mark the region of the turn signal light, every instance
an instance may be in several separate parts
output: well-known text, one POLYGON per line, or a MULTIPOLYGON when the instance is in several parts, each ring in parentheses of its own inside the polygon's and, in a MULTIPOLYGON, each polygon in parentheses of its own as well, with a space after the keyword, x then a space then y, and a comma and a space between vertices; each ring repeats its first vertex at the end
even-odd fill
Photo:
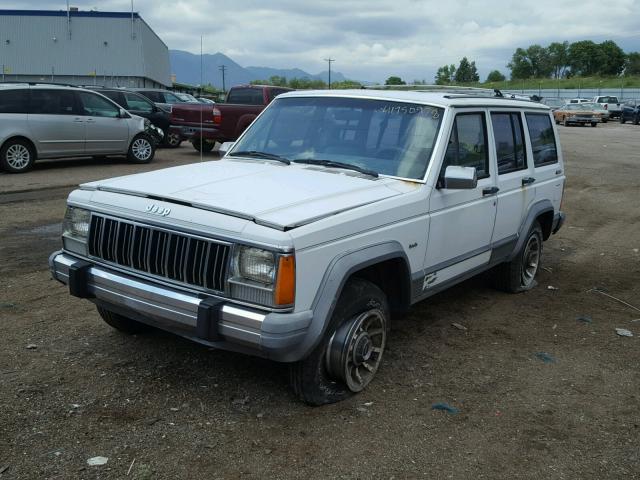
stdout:
POLYGON ((280 256, 279 260, 277 278, 274 295, 274 303, 279 306, 292 305, 295 299, 295 258, 292 254, 291 256, 280 256))

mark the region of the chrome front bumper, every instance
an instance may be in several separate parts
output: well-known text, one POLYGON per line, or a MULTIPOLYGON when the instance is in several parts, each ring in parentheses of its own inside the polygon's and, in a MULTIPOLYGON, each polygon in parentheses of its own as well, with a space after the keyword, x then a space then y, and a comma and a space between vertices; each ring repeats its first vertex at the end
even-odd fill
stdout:
POLYGON ((72 295, 88 299, 97 304, 128 317, 217 348, 242 352, 283 361, 297 361, 296 347, 305 336, 312 317, 312 312, 286 313, 267 312, 233 304, 226 299, 214 297, 204 297, 196 293, 186 292, 107 268, 103 266, 82 260, 63 252, 54 252, 48 260, 53 278, 68 286, 72 295))

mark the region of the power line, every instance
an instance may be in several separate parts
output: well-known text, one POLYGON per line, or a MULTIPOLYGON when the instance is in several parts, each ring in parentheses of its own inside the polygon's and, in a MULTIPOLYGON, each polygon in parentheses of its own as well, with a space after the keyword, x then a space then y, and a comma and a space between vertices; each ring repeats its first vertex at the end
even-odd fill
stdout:
POLYGON ((323 59, 328 62, 328 88, 331 89, 331 63, 335 61, 335 59, 327 58, 328 59, 323 59))

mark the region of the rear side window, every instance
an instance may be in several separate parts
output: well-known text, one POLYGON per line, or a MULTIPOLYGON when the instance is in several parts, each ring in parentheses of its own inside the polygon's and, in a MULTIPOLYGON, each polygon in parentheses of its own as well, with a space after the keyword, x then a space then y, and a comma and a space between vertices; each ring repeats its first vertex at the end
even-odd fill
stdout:
POLYGON ((28 89, 19 89, 17 90, 12 90, 0 91, 0 114, 5 113, 27 113, 28 107, 28 89))
POLYGON ((32 89, 30 99, 30 113, 35 114, 73 115, 78 113, 76 98, 75 93, 69 90, 56 90, 32 89))
POLYGON ((118 108, 110 102, 96 94, 84 92, 78 92, 82 102, 83 112, 84 115, 99 117, 108 117, 115 118, 119 116, 119 108, 118 108))
POLYGON ((489 177, 489 167, 486 130, 485 117, 483 113, 465 113, 456 115, 442 169, 441 175, 444 175, 447 166, 454 165, 454 166, 475 167, 478 179, 489 177))
POLYGON ((109 91, 100 91, 100 93, 115 102, 119 105, 124 108, 126 108, 126 104, 123 97, 121 92, 109 91))
POLYGON ((151 91, 142 91, 140 93, 151 100, 151 101, 159 103, 166 103, 164 102, 164 98, 159 92, 151 91))
POLYGON ((149 113, 153 112, 153 105, 150 101, 139 95, 132 93, 124 93, 124 97, 126 101, 126 109, 133 110, 141 112, 149 113))
POLYGON ((496 149, 498 168, 498 174, 504 174, 528 168, 527 167, 526 156, 523 135, 523 128, 520 113, 511 112, 509 113, 492 113, 491 117, 496 149))
POLYGON ((227 103, 237 104, 254 105, 263 105, 264 102, 262 89, 254 88, 255 89, 247 88, 235 88, 230 91, 227 99, 227 103))
POLYGON ((527 113, 526 118, 532 147, 534 163, 535 167, 556 163, 558 162, 557 150, 554 132, 549 114, 539 114, 527 113))

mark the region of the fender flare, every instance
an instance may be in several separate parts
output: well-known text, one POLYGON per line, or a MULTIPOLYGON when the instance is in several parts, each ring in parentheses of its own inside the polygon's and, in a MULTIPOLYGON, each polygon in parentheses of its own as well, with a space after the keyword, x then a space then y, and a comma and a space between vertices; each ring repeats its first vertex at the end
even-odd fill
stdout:
MULTIPOLYGON (((411 284, 410 264, 407 256, 399 242, 393 241, 365 247, 354 251, 347 251, 334 258, 326 270, 311 307, 312 316, 303 339, 291 350, 284 355, 279 355, 277 361, 294 362, 307 356, 322 340, 329 326, 338 300, 347 281, 354 273, 367 267, 390 259, 401 259, 406 263, 408 275, 406 280, 409 290, 411 284)), ((270 320, 277 324, 281 320, 271 313, 270 320)), ((287 314, 283 314, 282 320, 286 321, 287 314)))
POLYGON ((550 200, 544 199, 531 205, 527 214, 518 231, 518 239, 512 252, 507 259, 507 261, 511 261, 523 247, 524 243, 527 238, 526 236, 533 224, 540 215, 547 212, 554 212, 554 207, 550 200))

